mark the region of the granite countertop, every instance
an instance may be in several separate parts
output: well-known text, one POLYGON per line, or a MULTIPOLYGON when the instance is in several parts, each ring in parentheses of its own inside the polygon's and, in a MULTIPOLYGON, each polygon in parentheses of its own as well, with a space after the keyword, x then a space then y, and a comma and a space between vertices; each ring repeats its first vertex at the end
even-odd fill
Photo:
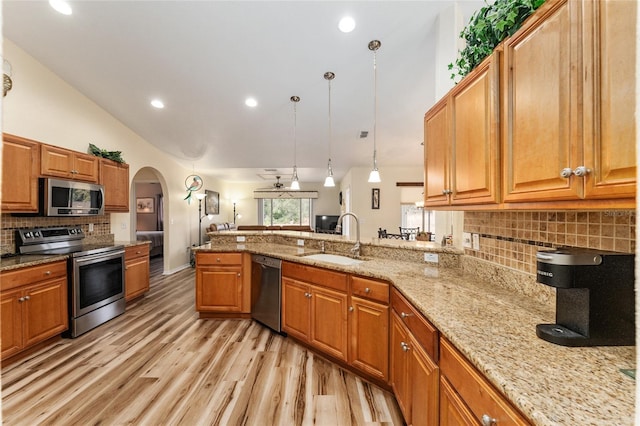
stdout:
POLYGON ((635 369, 635 347, 600 347, 572 348, 556 345, 539 339, 534 331, 537 323, 555 323, 555 310, 534 299, 481 280, 459 269, 438 268, 429 264, 379 258, 372 258, 358 265, 346 266, 310 260, 300 256, 319 252, 319 250, 264 242, 254 243, 239 243, 205 244, 196 250, 224 252, 233 251, 245 251, 390 281, 402 293, 438 328, 442 335, 448 339, 519 409, 536 425, 634 425, 634 409, 635 380, 622 373, 619 369, 635 369))

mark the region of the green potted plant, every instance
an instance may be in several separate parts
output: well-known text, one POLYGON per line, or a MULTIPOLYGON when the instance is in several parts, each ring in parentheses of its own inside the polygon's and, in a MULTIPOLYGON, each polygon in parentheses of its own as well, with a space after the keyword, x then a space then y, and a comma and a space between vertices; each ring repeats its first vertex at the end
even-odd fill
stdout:
POLYGON ((469 23, 459 35, 466 40, 466 47, 459 52, 459 56, 455 63, 450 63, 448 69, 456 71, 451 74, 451 79, 456 80, 457 76, 464 77, 493 52, 494 48, 504 39, 514 34, 534 11, 543 4, 545 0, 496 0, 493 4, 485 6, 474 13, 469 23))

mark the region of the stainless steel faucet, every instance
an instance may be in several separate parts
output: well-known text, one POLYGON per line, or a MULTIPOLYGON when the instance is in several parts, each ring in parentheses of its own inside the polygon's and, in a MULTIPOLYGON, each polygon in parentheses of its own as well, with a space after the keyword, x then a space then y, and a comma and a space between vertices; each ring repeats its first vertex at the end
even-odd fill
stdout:
POLYGON ((355 219, 356 223, 356 237, 357 241, 351 251, 356 258, 360 257, 360 226, 358 217, 354 213, 350 212, 346 212, 341 214, 337 221, 337 225, 341 228, 342 220, 344 216, 351 216, 355 219))

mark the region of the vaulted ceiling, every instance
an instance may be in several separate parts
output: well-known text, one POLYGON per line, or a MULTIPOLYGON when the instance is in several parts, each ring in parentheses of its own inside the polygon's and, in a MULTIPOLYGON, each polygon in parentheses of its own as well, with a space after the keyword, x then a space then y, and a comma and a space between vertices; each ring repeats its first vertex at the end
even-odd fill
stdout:
MULTIPOLYGON (((74 14, 63 16, 41 1, 3 1, 3 35, 20 47, 148 141, 171 155, 186 167, 231 181, 258 182, 282 174, 286 183, 294 163, 294 141, 300 182, 322 182, 325 176, 330 144, 334 174, 338 180, 353 166, 371 167, 373 150, 374 96, 373 54, 367 47, 370 40, 378 39, 383 44, 377 53, 377 101, 376 140, 379 166, 422 166, 423 116, 434 100, 434 64, 437 16, 443 9, 453 7, 454 1, 212 1, 70 1, 74 14), (336 25, 345 14, 354 17, 357 27, 350 33, 341 33, 336 25), (323 76, 328 70, 337 74, 331 85, 331 140, 329 136, 329 86, 323 76), (149 105, 152 99, 161 98, 166 108, 156 109, 149 105), (247 97, 254 97, 259 104, 252 109, 244 104, 247 97), (292 94, 301 97, 294 117, 292 94), (361 138, 361 131, 369 131, 367 138, 361 138)), ((482 0, 457 1, 466 22, 473 11, 483 5, 482 0)))

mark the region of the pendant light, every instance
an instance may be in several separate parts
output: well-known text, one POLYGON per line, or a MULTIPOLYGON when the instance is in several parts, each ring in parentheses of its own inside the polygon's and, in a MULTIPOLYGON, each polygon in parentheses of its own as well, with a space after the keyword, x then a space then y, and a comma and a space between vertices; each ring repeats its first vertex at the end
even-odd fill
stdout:
POLYGON ((299 190, 300 188, 298 176, 297 171, 297 158, 296 127, 296 112, 297 112, 296 108, 297 104, 301 99, 297 96, 291 96, 290 100, 293 102, 294 120, 294 126, 293 130, 294 140, 294 161, 293 172, 290 189, 293 190, 299 190))
POLYGON ((335 187, 335 184, 333 176, 331 161, 331 151, 332 133, 331 110, 331 81, 335 78, 335 74, 332 72, 325 72, 324 77, 328 82, 328 112, 329 134, 329 154, 327 170, 327 177, 325 178, 324 187, 335 187))
POLYGON ((370 173, 368 181, 370 183, 377 183, 381 182, 380 174, 377 167, 377 160, 376 141, 377 133, 376 129, 377 113, 377 77, 376 54, 377 50, 381 47, 381 42, 378 40, 372 40, 368 45, 369 50, 373 52, 374 85, 374 103, 373 142, 373 167, 370 173))

